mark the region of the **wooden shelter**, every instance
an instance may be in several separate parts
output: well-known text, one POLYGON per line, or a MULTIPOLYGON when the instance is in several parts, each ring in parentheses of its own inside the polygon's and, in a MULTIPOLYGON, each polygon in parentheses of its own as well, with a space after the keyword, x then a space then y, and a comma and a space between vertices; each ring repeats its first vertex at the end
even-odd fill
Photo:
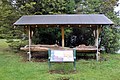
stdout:
MULTIPOLYGON (((23 16, 18 20, 14 23, 14 26, 23 26, 27 28, 29 33, 29 44, 28 48, 29 60, 31 59, 31 50, 33 50, 33 48, 31 48, 31 40, 32 32, 32 28, 39 27, 58 27, 58 25, 61 29, 62 41, 62 48, 64 48, 64 28, 67 27, 87 27, 94 28, 95 40, 95 46, 97 46, 93 48, 92 46, 92 48, 88 47, 86 48, 82 48, 82 46, 80 46, 76 48, 78 52, 92 51, 94 52, 95 50, 96 54, 97 61, 98 59, 99 52, 98 50, 98 42, 99 34, 101 30, 101 28, 105 25, 113 25, 113 22, 109 19, 103 14, 65 14, 63 15, 29 15, 23 16)), ((43 50, 41 47, 42 46, 39 46, 39 51, 40 49, 43 50)), ((44 49, 46 50, 49 48, 44 49)), ((35 51, 35 48, 34 49, 35 51)))

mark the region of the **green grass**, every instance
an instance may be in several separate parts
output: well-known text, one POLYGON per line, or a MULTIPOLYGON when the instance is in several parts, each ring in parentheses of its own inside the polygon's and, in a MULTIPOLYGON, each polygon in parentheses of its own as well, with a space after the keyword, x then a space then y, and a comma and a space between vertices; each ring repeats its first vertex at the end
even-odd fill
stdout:
POLYGON ((0 39, 0 50, 6 49, 5 48, 9 45, 7 44, 5 39, 0 39))
POLYGON ((24 59, 20 56, 19 56, 11 51, 8 50, 7 43, 5 43, 5 40, 0 40, 0 80, 120 80, 120 55, 118 54, 106 54, 102 55, 102 56, 107 59, 105 61, 101 61, 97 62, 96 60, 89 59, 91 60, 77 60, 76 66, 77 64, 77 68, 76 72, 73 72, 73 65, 70 63, 66 63, 58 64, 52 63, 52 68, 50 69, 55 69, 53 70, 57 71, 51 74, 49 71, 48 67, 48 63, 46 62, 23 62, 22 59, 24 59))

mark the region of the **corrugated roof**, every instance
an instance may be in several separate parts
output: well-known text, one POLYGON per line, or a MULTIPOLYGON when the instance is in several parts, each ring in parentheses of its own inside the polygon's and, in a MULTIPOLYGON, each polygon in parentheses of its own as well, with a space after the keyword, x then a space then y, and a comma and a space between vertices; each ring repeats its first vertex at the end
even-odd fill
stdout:
POLYGON ((85 24, 92 25, 96 24, 95 25, 99 24, 100 25, 107 25, 112 24, 114 23, 103 14, 66 14, 64 15, 27 15, 23 16, 13 24, 16 25, 36 25, 47 24, 47 25, 51 24, 55 24, 59 25, 64 24, 76 24, 83 25, 85 24))

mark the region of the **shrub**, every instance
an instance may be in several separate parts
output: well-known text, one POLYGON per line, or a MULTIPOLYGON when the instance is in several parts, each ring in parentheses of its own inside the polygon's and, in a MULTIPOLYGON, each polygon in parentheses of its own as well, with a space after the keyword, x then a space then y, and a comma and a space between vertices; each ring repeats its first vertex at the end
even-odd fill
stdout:
POLYGON ((28 44, 28 40, 18 40, 10 39, 5 42, 9 43, 9 45, 8 45, 12 51, 16 52, 20 51, 20 48, 28 44))

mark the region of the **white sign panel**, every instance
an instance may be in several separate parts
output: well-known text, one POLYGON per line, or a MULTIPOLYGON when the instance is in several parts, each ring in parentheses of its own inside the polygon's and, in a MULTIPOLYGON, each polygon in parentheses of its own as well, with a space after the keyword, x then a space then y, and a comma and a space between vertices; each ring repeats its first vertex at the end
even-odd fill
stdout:
POLYGON ((73 54, 73 50, 51 50, 51 57, 50 61, 53 62, 73 62, 74 60, 73 54))

